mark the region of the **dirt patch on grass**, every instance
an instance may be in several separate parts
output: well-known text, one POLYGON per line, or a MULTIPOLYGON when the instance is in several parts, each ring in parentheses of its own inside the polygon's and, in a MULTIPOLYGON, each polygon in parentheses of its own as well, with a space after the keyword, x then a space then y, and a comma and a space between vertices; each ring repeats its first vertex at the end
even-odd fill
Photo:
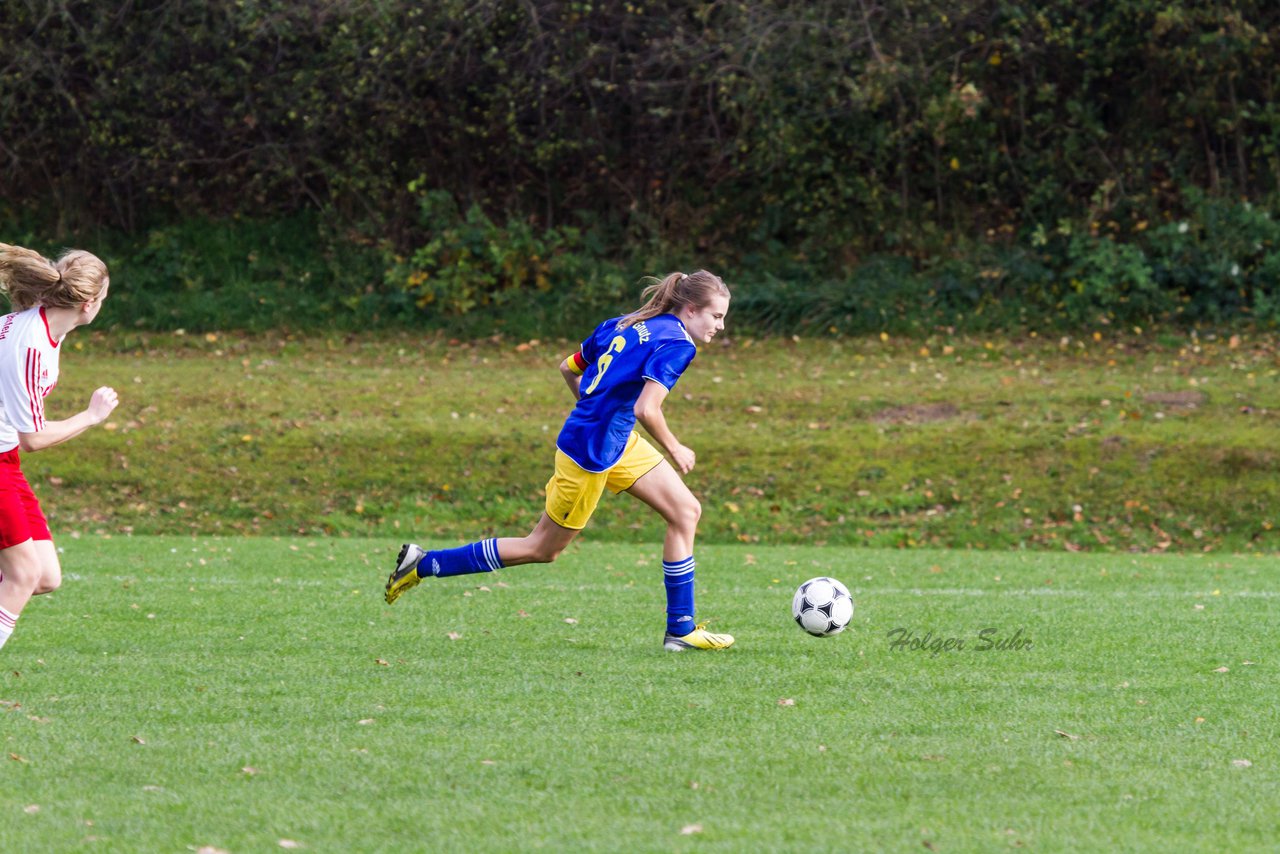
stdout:
POLYGON ((940 403, 918 404, 892 407, 879 411, 871 416, 871 422, 879 424, 925 424, 954 419, 962 414, 952 403, 940 403))
POLYGON ((1145 403, 1173 408, 1193 409, 1207 402, 1207 397, 1203 392, 1197 391, 1185 390, 1183 391, 1155 392, 1146 394, 1143 399, 1145 403))

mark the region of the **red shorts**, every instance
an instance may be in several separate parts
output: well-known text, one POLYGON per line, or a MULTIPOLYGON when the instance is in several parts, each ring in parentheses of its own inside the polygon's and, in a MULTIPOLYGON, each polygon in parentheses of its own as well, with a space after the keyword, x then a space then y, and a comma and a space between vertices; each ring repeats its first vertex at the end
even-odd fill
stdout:
POLYGON ((51 533, 39 504, 20 467, 17 448, 0 453, 0 549, 8 548, 30 540, 52 540, 51 533))

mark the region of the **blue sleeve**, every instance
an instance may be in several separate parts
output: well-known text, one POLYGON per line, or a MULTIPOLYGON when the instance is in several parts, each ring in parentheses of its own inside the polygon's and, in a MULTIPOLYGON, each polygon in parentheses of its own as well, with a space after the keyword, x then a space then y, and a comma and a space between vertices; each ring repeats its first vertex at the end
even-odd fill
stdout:
POLYGON ((580 351, 584 359, 588 365, 593 364, 597 358, 594 345, 596 336, 594 330, 592 334, 581 342, 580 351))
POLYGON ((583 340, 580 350, 588 365, 594 364, 601 354, 599 353, 598 343, 602 337, 600 333, 605 327, 616 323, 618 319, 609 319, 597 326, 587 338, 583 340))
POLYGON ((669 390, 673 388, 681 375, 696 355, 696 349, 691 343, 683 342, 670 343, 658 348, 647 360, 643 374, 645 379, 651 379, 660 383, 669 390))

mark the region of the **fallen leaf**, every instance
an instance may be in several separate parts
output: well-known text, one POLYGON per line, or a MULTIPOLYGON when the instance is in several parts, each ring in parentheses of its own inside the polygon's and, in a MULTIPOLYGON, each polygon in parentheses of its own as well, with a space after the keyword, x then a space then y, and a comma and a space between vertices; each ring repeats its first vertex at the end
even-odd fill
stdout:
POLYGON ((145 745, 146 741, 141 737, 136 735, 131 737, 131 742, 141 745, 145 745))
POLYGON ((517 610, 517 616, 522 617, 528 617, 529 613, 523 609, 517 610))
POLYGON ((1225 666, 1220 667, 1215 669, 1214 672, 1219 673, 1224 673, 1229 672, 1229 667, 1225 666))
POLYGON ((1079 736, 1060 730, 1054 729, 1055 734, 1073 741, 1079 740, 1079 736))
POLYGON ((682 827, 680 831, 681 835, 689 835, 698 834, 703 832, 703 826, 700 824, 689 824, 682 827))
POLYGON ((15 753, 9 753, 9 758, 14 761, 22 763, 26 763, 29 761, 24 757, 15 753))
POLYGON ((782 698, 778 700, 778 705, 783 707, 794 706, 795 704, 795 700, 791 698, 782 698))
POLYGON ((376 658, 375 663, 381 666, 389 666, 389 662, 381 658, 376 658))

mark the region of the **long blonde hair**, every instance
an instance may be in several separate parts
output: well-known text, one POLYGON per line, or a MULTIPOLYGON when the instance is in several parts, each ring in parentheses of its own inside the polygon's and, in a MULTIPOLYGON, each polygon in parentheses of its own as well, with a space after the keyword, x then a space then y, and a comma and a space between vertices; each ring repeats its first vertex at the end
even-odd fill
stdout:
POLYGON ((623 330, 638 322, 668 313, 674 313, 687 304, 699 308, 708 304, 714 295, 730 296, 729 289, 719 277, 705 270, 690 274, 675 271, 659 281, 656 277, 648 277, 649 284, 642 292, 643 305, 635 311, 624 316, 618 323, 618 329, 623 330))
POLYGON ((73 308, 97 298, 109 282, 107 266, 91 253, 81 250, 69 250, 53 262, 39 253, 26 248, 0 243, 0 290, 8 295, 13 310, 20 311, 36 306, 51 308, 73 308))

